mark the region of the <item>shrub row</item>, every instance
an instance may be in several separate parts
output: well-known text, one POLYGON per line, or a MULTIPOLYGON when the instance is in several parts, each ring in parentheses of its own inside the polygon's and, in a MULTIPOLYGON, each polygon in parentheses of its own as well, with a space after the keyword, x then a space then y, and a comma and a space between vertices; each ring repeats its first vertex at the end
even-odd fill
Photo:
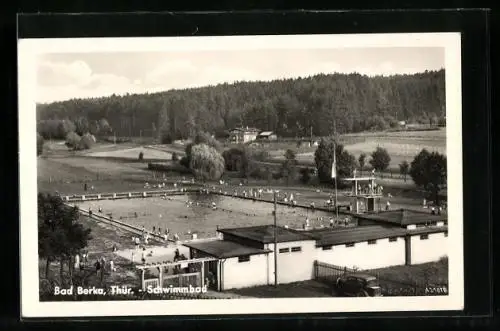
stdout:
POLYGON ((157 171, 172 172, 177 172, 183 174, 189 174, 191 173, 190 169, 187 168, 183 166, 178 163, 167 164, 163 163, 148 163, 148 169, 151 170, 157 171))

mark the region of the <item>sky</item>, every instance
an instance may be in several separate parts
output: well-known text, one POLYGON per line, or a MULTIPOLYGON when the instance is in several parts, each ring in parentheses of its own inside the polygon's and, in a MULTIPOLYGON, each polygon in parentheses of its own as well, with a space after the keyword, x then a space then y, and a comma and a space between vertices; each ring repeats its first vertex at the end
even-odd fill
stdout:
POLYGON ((444 68, 444 48, 434 47, 411 47, 405 48, 389 47, 379 48, 319 49, 291 49, 239 51, 220 50, 214 51, 124 52, 102 53, 56 53, 40 55, 37 61, 37 102, 44 103, 67 100, 74 98, 83 98, 140 93, 151 93, 175 89, 191 88, 240 81, 266 81, 283 78, 305 77, 317 74, 342 73, 350 73, 355 72, 371 76, 378 75, 409 74, 444 68))

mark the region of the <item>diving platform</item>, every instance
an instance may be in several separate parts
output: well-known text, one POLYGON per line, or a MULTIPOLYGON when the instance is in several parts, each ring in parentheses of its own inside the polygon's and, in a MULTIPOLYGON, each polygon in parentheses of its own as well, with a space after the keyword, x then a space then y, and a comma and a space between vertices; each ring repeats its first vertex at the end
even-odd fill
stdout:
POLYGON ((377 204, 380 211, 380 198, 383 197, 383 187, 379 185, 375 182, 375 176, 356 177, 356 172, 354 172, 354 176, 349 178, 343 178, 343 180, 352 183, 352 191, 346 194, 346 196, 352 198, 354 201, 354 212, 358 214, 364 212, 374 212, 376 209, 377 204))

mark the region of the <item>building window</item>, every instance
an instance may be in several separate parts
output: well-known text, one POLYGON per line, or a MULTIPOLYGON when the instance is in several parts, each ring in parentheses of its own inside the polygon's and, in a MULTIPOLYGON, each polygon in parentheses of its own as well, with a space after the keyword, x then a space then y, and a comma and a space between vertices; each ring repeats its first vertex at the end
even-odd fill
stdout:
POLYGON ((301 251, 301 247, 300 246, 298 247, 292 247, 291 250, 293 252, 300 252, 301 251))
POLYGON ((353 247, 356 245, 353 243, 349 243, 344 246, 346 247, 353 247))
POLYGON ((390 239, 389 237, 389 242, 395 242, 399 239, 396 237, 391 237, 390 239))
POLYGON ((368 244, 371 245, 375 244, 378 242, 375 240, 368 240, 368 244))
POLYGON ((288 253, 289 252, 289 248, 280 248, 279 251, 279 253, 288 253))
POLYGON ((250 255, 246 255, 244 256, 239 256, 238 258, 238 262, 249 262, 250 260, 250 255))
POLYGON ((420 240, 427 240, 428 239, 428 235, 426 234, 420 236, 420 240))
POLYGON ((324 246, 323 245, 322 250, 332 250, 332 245, 327 245, 329 246, 324 246))

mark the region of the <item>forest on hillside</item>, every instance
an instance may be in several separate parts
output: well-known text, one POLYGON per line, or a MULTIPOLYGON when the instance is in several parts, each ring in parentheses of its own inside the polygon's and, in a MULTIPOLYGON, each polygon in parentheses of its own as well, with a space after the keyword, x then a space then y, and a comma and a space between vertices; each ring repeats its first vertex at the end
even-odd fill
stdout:
POLYGON ((38 130, 43 135, 48 122, 64 121, 80 124, 81 133, 105 119, 117 136, 152 136, 163 141, 192 137, 198 130, 221 135, 225 130, 238 126, 246 126, 273 131, 283 137, 310 136, 327 136, 333 134, 334 126, 339 133, 359 132, 369 130, 382 130, 396 125, 398 121, 435 124, 445 116, 445 69, 410 75, 380 76, 373 77, 357 74, 322 74, 304 78, 275 80, 268 82, 241 82, 181 90, 173 90, 152 94, 133 94, 87 99, 80 99, 37 105, 38 130), (87 123, 82 130, 81 123, 87 123))

